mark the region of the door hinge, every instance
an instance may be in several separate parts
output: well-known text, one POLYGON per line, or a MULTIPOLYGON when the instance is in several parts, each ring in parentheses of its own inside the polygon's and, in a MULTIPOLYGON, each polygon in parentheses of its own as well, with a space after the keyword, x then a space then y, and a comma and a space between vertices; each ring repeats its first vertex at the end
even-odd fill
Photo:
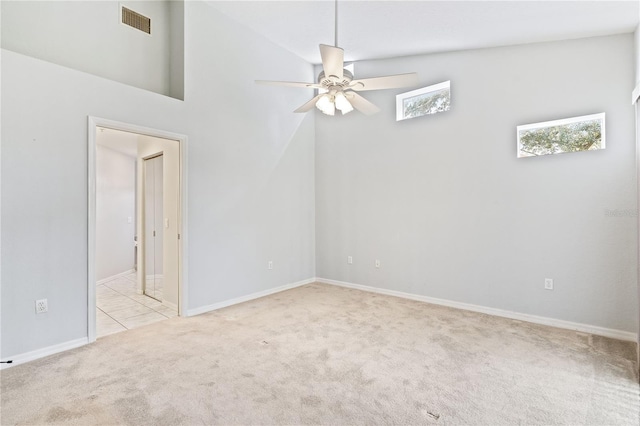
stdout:
POLYGON ((154 229, 153 234, 154 238, 156 236, 156 232, 154 229))
POLYGON ((179 233, 178 235, 178 240, 182 239, 181 238, 181 236, 179 233))

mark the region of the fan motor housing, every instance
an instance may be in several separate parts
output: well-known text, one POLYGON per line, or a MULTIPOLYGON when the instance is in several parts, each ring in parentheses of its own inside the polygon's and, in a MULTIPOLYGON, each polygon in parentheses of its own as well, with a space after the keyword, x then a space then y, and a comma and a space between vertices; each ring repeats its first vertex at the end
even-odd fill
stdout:
POLYGON ((344 88, 348 86, 353 79, 353 74, 349 71, 343 68, 343 76, 342 80, 339 80, 334 77, 326 77, 323 70, 318 76, 318 84, 328 88, 334 86, 338 86, 344 88))

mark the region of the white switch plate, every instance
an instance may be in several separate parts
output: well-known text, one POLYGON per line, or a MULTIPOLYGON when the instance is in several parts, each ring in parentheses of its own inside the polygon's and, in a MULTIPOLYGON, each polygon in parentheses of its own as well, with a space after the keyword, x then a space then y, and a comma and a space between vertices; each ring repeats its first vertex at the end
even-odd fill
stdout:
POLYGON ((553 290, 553 279, 547 278, 545 278, 545 289, 549 290, 553 290))
POLYGON ((375 261, 375 266, 376 268, 380 268, 380 261, 381 260, 377 259, 375 261))
POLYGON ((268 269, 271 270, 273 269, 273 261, 268 261, 268 269))
POLYGON ((353 258, 352 256, 348 256, 347 262, 349 263, 347 264, 353 264, 353 258))
POLYGON ((165 228, 168 229, 169 227, 169 219, 167 218, 165 218, 165 228))
POLYGON ((132 222, 132 217, 127 217, 127 223, 131 224, 132 222))

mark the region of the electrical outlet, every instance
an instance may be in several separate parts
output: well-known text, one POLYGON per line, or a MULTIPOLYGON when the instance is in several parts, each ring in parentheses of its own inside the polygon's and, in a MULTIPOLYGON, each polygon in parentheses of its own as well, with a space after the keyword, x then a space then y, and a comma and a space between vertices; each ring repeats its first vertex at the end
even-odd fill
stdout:
POLYGON ((353 264, 353 258, 352 256, 348 256, 347 262, 349 263, 347 264, 353 264))
POLYGON ((381 260, 377 259, 375 261, 375 266, 376 268, 380 268, 380 261, 381 260))
POLYGON ((545 278, 545 284, 544 282, 545 289, 549 290, 553 290, 553 279, 547 278, 545 278))
POLYGON ((271 270, 273 269, 273 261, 268 261, 268 269, 271 270))
POLYGON ((48 311, 48 306, 47 299, 41 299, 35 301, 36 312, 37 314, 44 313, 48 311))

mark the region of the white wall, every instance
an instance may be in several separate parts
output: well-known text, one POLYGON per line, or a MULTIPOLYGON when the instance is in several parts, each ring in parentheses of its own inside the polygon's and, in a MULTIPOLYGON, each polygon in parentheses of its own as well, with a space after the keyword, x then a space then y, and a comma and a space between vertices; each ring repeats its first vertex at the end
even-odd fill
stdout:
POLYGON ((136 159, 128 156, 102 145, 96 145, 96 280, 101 280, 133 269, 135 262, 134 256, 135 212, 136 159))
POLYGON ((640 27, 634 32, 634 45, 635 51, 634 49, 635 57, 634 55, 635 61, 635 78, 636 86, 640 85, 640 27))
POLYGON ((169 96, 179 99, 184 100, 184 0, 169 0, 169 26, 170 30, 169 45, 170 56, 169 59, 169 96))
POLYGON ((634 114, 628 97, 634 85, 633 35, 615 36, 356 63, 356 77, 418 71, 421 87, 451 79, 452 110, 443 114, 395 122, 395 95, 404 90, 367 92, 365 96, 382 108, 382 113, 369 117, 357 113, 342 117, 316 116, 316 201, 317 273, 320 277, 632 332, 638 330, 636 220, 630 216, 607 216, 604 211, 636 209, 636 193, 634 143, 634 114), (606 112, 607 150, 521 159, 516 158, 516 125, 600 112, 606 112), (555 290, 544 290, 544 278, 554 278, 555 290), (354 256, 354 265, 347 265, 347 255, 354 256), (381 259, 381 269, 374 268, 375 259, 381 259))
POLYGON ((255 86, 254 79, 275 78, 306 81, 314 78, 311 65, 225 17, 202 2, 185 3, 185 98, 184 102, 2 49, 2 166, 2 254, 1 259, 2 281, 2 359, 87 336, 87 116, 90 115, 188 135, 188 246, 189 308, 197 308, 312 277, 315 273, 314 212, 314 116, 290 113, 310 98, 312 92, 255 86), (48 297, 49 313, 35 315, 34 300, 48 297), (274 260, 274 270, 266 270, 267 260, 274 260))
MULTIPOLYGON (((636 331, 636 219, 605 216, 604 210, 635 208, 633 117, 628 100, 633 83, 633 39, 631 35, 359 63, 355 72, 361 77, 419 70, 422 85, 452 79, 454 110, 441 116, 394 122, 394 90, 365 94, 384 109, 378 116, 329 117, 289 113, 313 95, 302 90, 255 86, 253 79, 311 80, 315 77, 311 66, 198 1, 185 3, 185 102, 2 49, 2 124, 1 358, 87 337, 87 114, 188 135, 189 308, 204 306, 315 276, 315 227, 316 223, 319 276, 631 331, 636 331), (515 158, 515 125, 599 111, 607 112, 607 150, 519 160, 515 158), (34 299, 49 298, 49 313, 35 315, 34 299), (544 277, 556 279, 554 292, 541 290, 544 277), (346 255, 354 255, 355 264, 347 268, 346 255), (373 268, 374 258, 382 259, 382 269, 373 268), (274 260, 274 270, 265 268, 268 260, 274 260)), ((7 19, 3 2, 2 27, 7 19)))
POLYGON ((178 73, 183 54, 182 35, 182 22, 178 19, 172 19, 172 11, 179 17, 181 3, 170 7, 167 1, 2 1, 2 48, 42 59, 148 90, 181 98, 182 75, 178 73), (120 4, 151 18, 152 34, 149 35, 120 23, 120 4))

